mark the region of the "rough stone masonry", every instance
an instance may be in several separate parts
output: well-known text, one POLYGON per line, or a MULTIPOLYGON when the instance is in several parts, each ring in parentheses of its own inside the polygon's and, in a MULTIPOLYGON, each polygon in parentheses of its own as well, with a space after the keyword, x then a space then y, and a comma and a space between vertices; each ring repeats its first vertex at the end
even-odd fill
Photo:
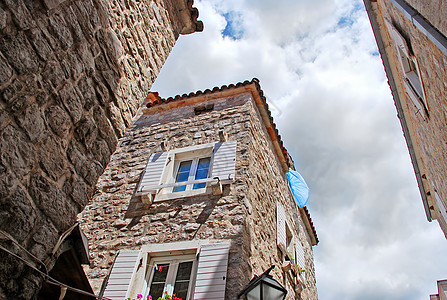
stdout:
MULTIPOLYGON (((128 127, 179 35, 202 30, 203 25, 197 18, 197 10, 192 8, 192 0, 1 0, 0 5, 0 241, 3 248, 18 255, 43 270, 40 261, 46 261, 47 269, 51 269, 60 251, 50 255, 61 234, 76 222, 76 215, 84 208, 92 193, 97 179, 102 173, 116 147, 117 141, 128 127)), ((0 250, 0 299, 29 299, 34 297, 42 282, 42 277, 4 250, 0 250)))
MULTIPOLYGON (((206 105, 199 103, 200 96, 177 100, 166 104, 146 109, 121 140, 108 166, 97 182, 97 190, 91 201, 79 216, 80 223, 89 240, 91 263, 85 270, 94 290, 99 291, 114 261, 117 252, 121 250, 139 250, 143 245, 198 240, 209 240, 231 241, 225 295, 225 299, 236 299, 238 294, 255 274, 261 274, 273 265, 282 266, 282 255, 277 247, 276 206, 280 201, 290 214, 289 224, 297 239, 304 247, 306 266, 305 288, 299 291, 295 279, 278 267, 271 273, 289 290, 288 299, 318 299, 311 239, 305 224, 306 218, 302 215, 289 190, 288 185, 266 128, 255 105, 252 93, 222 86, 221 90, 210 92, 206 105), (200 195, 147 204, 143 203, 140 196, 135 196, 135 190, 150 154, 160 151, 161 143, 169 150, 219 141, 222 132, 228 141, 237 141, 235 182, 225 186, 222 195, 200 195), (224 96, 218 92, 229 93, 224 96)), ((244 82, 242 89, 256 83, 244 82)))

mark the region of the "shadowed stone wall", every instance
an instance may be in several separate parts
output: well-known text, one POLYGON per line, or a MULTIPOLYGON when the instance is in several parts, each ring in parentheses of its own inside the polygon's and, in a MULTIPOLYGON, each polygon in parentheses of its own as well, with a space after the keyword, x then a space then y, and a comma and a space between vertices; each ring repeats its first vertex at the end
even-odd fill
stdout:
MULTIPOLYGON (((131 122, 179 35, 201 30, 201 22, 196 21, 197 11, 191 8, 192 1, 177 0, 1 0, 0 5, 0 231, 0 241, 2 246, 36 264, 34 260, 10 241, 12 240, 24 247, 40 260, 50 259, 46 266, 51 269, 60 251, 49 257, 60 235, 76 222, 76 216, 88 202, 98 178, 106 167, 120 137, 131 122)), ((28 299, 33 297, 41 285, 41 277, 14 257, 0 250, 0 299, 28 299)))

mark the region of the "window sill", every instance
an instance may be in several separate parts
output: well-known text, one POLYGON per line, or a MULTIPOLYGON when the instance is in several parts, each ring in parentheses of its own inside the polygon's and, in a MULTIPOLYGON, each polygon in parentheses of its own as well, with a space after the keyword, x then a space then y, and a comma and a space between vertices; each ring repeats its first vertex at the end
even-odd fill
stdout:
POLYGON ((207 195, 212 193, 212 189, 210 188, 202 188, 204 189, 191 190, 179 192, 174 192, 156 195, 153 202, 155 203, 164 201, 177 199, 181 198, 190 197, 201 195, 207 195))

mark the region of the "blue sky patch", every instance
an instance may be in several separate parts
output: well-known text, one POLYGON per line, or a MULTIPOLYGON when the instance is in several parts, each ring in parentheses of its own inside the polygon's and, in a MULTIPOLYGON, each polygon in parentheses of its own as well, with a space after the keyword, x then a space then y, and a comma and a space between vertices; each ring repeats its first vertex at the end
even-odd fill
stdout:
POLYGON ((243 34, 242 25, 241 27, 242 21, 242 14, 238 12, 232 11, 222 14, 224 16, 227 23, 225 28, 222 32, 223 37, 228 37, 234 40, 237 40, 242 38, 243 34))
POLYGON ((340 18, 337 24, 337 26, 341 27, 345 27, 350 26, 355 22, 349 17, 345 17, 345 16, 340 18))

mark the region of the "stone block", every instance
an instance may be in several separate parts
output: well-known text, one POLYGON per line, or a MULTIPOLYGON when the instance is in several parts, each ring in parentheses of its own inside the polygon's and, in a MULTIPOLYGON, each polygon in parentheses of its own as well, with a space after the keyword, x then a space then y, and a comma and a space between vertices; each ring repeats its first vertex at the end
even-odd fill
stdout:
POLYGON ((92 76, 95 71, 95 63, 93 55, 91 50, 89 49, 88 44, 84 43, 82 43, 78 46, 77 51, 79 57, 83 64, 83 66, 87 76, 92 76))
POLYGON ((89 149, 90 149, 98 134, 98 131, 95 122, 89 117, 91 116, 86 115, 79 121, 74 131, 76 134, 76 138, 84 145, 89 149))
POLYGON ((74 123, 77 123, 81 119, 83 112, 83 104, 72 85, 73 84, 66 82, 59 92, 59 96, 62 102, 72 118, 74 123))
POLYGON ((32 27, 36 25, 34 20, 31 15, 31 14, 25 5, 23 1, 24 0, 4 0, 4 2, 8 7, 12 13, 16 26, 24 30, 30 29, 32 27))
POLYGON ((42 33, 42 31, 37 28, 33 28, 29 30, 29 33, 30 41, 39 56, 42 60, 46 61, 53 55, 53 51, 51 47, 45 37, 42 33))
POLYGON ((3 58, 4 57, 0 56, 0 70, 2 70, 2 72, 0 72, 0 86, 6 83, 11 77, 13 73, 13 70, 3 58))
POLYGON ((7 21, 7 15, 5 11, 0 7, 0 29, 4 29, 6 27, 7 21))
POLYGON ((0 155, 2 164, 18 176, 22 176, 28 173, 31 168, 33 167, 32 163, 34 159, 34 153, 26 140, 27 140, 23 133, 16 128, 9 124, 1 133, 0 146, 0 155))
POLYGON ((48 19, 51 31, 57 38, 63 50, 67 50, 69 48, 73 45, 73 38, 71 34, 70 30, 65 20, 65 19, 64 15, 60 13, 62 12, 56 12, 58 13, 51 14, 48 19))
POLYGON ((81 74, 83 71, 83 64, 76 51, 73 48, 73 51, 71 51, 67 52, 65 56, 61 62, 61 65, 66 75, 66 78, 70 78, 70 77, 76 80, 81 74))
POLYGON ((0 228, 14 237, 17 241, 22 242, 33 229, 34 226, 37 219, 37 213, 33 207, 24 190, 20 187, 17 187, 10 197, 2 199, 0 203, 0 210, 3 214, 0 220, 0 228))
POLYGON ((43 0, 44 3, 48 10, 49 9, 53 9, 57 7, 62 3, 66 1, 67 0, 43 0))
POLYGON ((79 23, 78 22, 79 17, 76 15, 73 9, 73 5, 69 5, 71 6, 65 6, 63 12, 64 17, 67 24, 68 25, 73 38, 73 43, 78 43, 84 40, 85 38, 83 32, 79 23))
POLYGON ((26 108, 23 115, 18 116, 18 121, 19 125, 23 128, 25 132, 33 143, 38 142, 42 138, 46 131, 45 123, 40 109, 37 104, 34 103, 26 108))
POLYGON ((38 208, 50 219, 57 229, 59 231, 64 231, 76 222, 76 215, 79 211, 80 208, 68 199, 64 192, 58 188, 55 184, 50 182, 41 175, 36 173, 31 176, 30 182, 29 193, 33 198, 38 208))
POLYGON ((13 176, 10 172, 7 171, 6 167, 2 164, 0 162, 0 199, 6 198, 10 193, 12 190, 13 185, 16 183, 13 176))
POLYGON ((124 53, 123 46, 115 33, 111 30, 104 29, 100 29, 96 34, 96 38, 98 43, 106 54, 110 62, 115 65, 118 60, 124 53))
POLYGON ((14 97, 22 90, 23 86, 22 82, 16 79, 14 80, 13 80, 11 84, 10 84, 3 90, 2 94, 2 98, 3 98, 5 102, 9 103, 13 97, 14 97))
POLYGON ((47 108, 45 114, 45 118, 47 122, 51 128, 59 137, 63 138, 67 135, 71 128, 72 124, 70 117, 64 109, 57 105, 52 105, 47 108))
POLYGON ((96 97, 95 89, 93 87, 93 83, 91 79, 86 76, 81 76, 78 82, 77 86, 80 93, 83 96, 84 100, 84 106, 85 110, 89 110, 95 103, 96 97))
POLYGON ((61 144, 51 135, 48 135, 39 148, 38 153, 39 163, 43 171, 52 179, 56 181, 59 180, 62 175, 67 172, 65 163, 67 160, 66 156, 61 144))
POLYGON ((94 186, 99 176, 103 170, 101 166, 94 161, 87 159, 83 153, 79 150, 77 144, 72 140, 69 145, 67 150, 67 154, 77 173, 85 179, 90 185, 94 186))
POLYGON ((100 108, 99 106, 94 108, 93 112, 93 116, 97 127, 98 127, 100 134, 105 140, 108 146, 111 153, 115 152, 116 145, 118 140, 117 139, 114 131, 107 117, 101 107, 100 108))
POLYGON ((25 34, 22 32, 20 32, 15 35, 7 35, 0 38, 0 50, 3 54, 7 60, 10 65, 20 74, 33 73, 37 71, 38 67, 38 59, 36 54, 26 38, 25 34))
POLYGON ((84 207, 88 202, 90 198, 93 191, 93 187, 89 186, 79 177, 75 175, 74 175, 68 179, 64 185, 64 190, 67 194, 71 196, 72 200, 80 205, 80 207, 84 207))
POLYGON ((52 86, 56 88, 64 81, 66 77, 64 72, 59 62, 55 60, 52 60, 47 62, 43 71, 43 76, 44 80, 48 82, 52 86))

